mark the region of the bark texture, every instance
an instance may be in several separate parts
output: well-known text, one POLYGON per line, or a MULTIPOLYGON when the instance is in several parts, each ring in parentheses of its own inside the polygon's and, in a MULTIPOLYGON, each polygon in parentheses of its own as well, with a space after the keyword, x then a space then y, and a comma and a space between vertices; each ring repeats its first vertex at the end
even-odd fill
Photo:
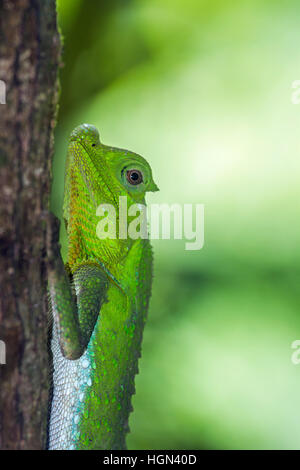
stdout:
POLYGON ((0 297, 0 339, 6 344, 6 365, 0 365, 0 449, 41 449, 45 447, 49 384, 48 332, 46 284, 46 225, 51 178, 51 165, 53 149, 53 130, 55 123, 58 94, 57 89, 57 76, 60 53, 60 43, 57 29, 55 0, 0 0, 0 79, 6 83, 6 104, 0 104, 0 297))

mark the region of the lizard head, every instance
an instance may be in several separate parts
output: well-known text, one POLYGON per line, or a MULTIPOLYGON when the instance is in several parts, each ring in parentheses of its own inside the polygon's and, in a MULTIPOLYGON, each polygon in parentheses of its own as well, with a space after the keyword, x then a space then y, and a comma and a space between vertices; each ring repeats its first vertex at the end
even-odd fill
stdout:
POLYGON ((113 240, 98 240, 96 233, 96 227, 99 219, 96 215, 97 208, 102 204, 109 204, 114 207, 117 221, 119 218, 119 196, 127 196, 127 206, 136 203, 145 203, 145 194, 149 191, 158 191, 157 187, 153 180, 151 168, 147 161, 142 156, 126 150, 108 146, 101 143, 98 131, 93 125, 83 124, 73 130, 70 137, 66 167, 64 205, 64 215, 70 240, 76 240, 76 249, 75 258, 79 253, 86 252, 91 257, 90 251, 106 251, 112 258, 123 256, 124 248, 128 249, 130 241, 117 239, 113 240), (90 244, 89 248, 85 246, 88 240, 90 244))
MULTIPOLYGON (((147 161, 141 156, 133 152, 126 150, 108 146, 101 143, 98 131, 94 125, 84 124, 75 128, 72 132, 70 138, 70 148, 75 152, 81 147, 80 152, 85 155, 85 161, 95 168, 96 172, 93 176, 101 182, 105 179, 105 183, 99 190, 106 193, 106 198, 109 197, 109 193, 120 193, 127 195, 135 201, 140 202, 144 199, 146 191, 159 191, 153 180, 151 168, 147 161)), ((86 171, 86 178, 89 172, 90 171, 86 171)), ((84 171, 82 164, 82 171, 84 171)))

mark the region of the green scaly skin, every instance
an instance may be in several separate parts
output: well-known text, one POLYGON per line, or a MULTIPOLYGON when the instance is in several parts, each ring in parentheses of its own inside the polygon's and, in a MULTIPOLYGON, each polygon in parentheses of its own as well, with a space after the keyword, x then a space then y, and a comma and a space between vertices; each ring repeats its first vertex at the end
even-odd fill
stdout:
POLYGON ((49 270, 49 289, 53 323, 52 351, 54 368, 53 379, 53 396, 49 429, 49 449, 124 449, 132 397, 134 390, 134 378, 138 370, 138 362, 141 352, 141 343, 151 290, 152 276, 152 254, 149 239, 119 239, 118 232, 116 239, 98 239, 96 229, 99 219, 95 211, 100 204, 112 204, 119 218, 119 196, 127 196, 127 205, 139 203, 145 204, 145 192, 158 190, 152 178, 151 168, 144 158, 129 151, 106 146, 100 143, 98 132, 94 126, 85 124, 76 128, 71 134, 66 165, 64 204, 64 216, 68 237, 68 252, 67 265, 63 266, 58 247, 54 247, 49 270), (142 174, 143 181, 135 186, 126 178, 127 170, 136 169, 142 174))

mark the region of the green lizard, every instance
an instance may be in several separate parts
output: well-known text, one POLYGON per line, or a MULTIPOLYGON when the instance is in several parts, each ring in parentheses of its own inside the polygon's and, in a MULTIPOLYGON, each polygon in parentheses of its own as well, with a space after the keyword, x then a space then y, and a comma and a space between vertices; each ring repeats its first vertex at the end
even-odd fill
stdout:
POLYGON ((149 239, 134 239, 117 237, 113 239, 99 239, 96 233, 99 217, 96 213, 99 204, 110 204, 115 208, 117 219, 119 219, 119 196, 126 196, 128 205, 145 203, 145 192, 158 190, 152 178, 151 168, 144 158, 129 151, 106 146, 100 143, 98 131, 94 126, 83 124, 71 133, 66 164, 64 202, 63 211, 68 237, 68 251, 66 267, 61 260, 58 243, 54 246, 50 256, 48 277, 50 301, 53 319, 53 328, 51 345, 53 360, 53 393, 49 426, 49 449, 124 449, 131 405, 131 397, 134 392, 134 378, 138 370, 138 360, 140 356, 142 335, 151 291, 152 275, 152 253, 149 239))

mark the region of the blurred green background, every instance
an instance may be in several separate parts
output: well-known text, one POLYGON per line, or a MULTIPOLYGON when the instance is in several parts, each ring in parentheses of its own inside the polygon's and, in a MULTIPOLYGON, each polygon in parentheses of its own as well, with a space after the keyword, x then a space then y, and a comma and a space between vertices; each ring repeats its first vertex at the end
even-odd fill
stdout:
POLYGON ((300 107, 291 103, 292 82, 300 77, 300 6, 298 1, 260 0, 233 1, 185 0, 59 0, 58 4, 59 22, 64 38, 64 48, 59 119, 56 131, 52 208, 60 217, 63 195, 64 165, 68 136, 73 127, 83 122, 96 124, 104 143, 132 150, 143 155, 149 160, 160 192, 148 195, 148 203, 205 203, 205 247, 199 251, 184 251, 184 241, 154 240, 155 274, 149 318, 144 335, 143 351, 130 420, 131 433, 128 438, 128 447, 132 449, 181 449, 300 448, 300 367, 291 362, 291 342, 300 338, 300 160, 300 107))

